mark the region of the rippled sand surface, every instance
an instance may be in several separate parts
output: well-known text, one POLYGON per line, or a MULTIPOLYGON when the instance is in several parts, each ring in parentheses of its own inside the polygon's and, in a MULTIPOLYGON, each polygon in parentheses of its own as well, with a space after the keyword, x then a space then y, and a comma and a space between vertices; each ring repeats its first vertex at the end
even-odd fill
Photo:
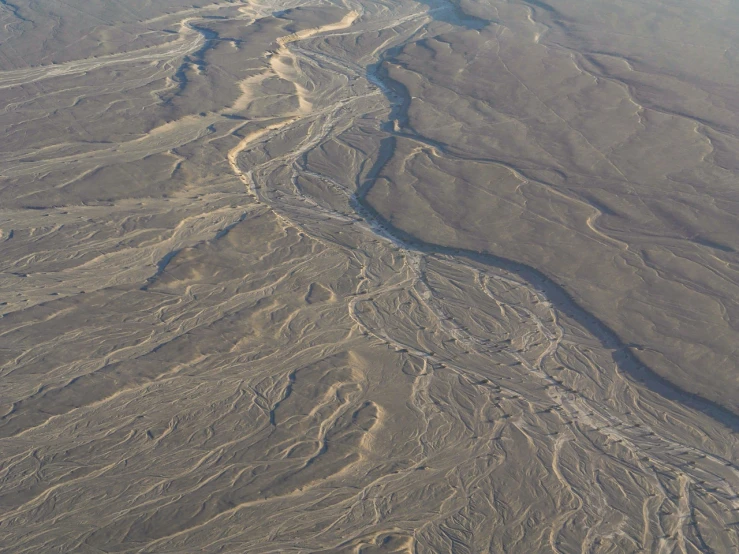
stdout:
POLYGON ((427 0, 423 2, 368 0, 222 2, 70 0, 0 2, 0 308, 0 551, 9 553, 372 552, 732 553, 739 550, 739 222, 739 7, 729 2, 427 0))

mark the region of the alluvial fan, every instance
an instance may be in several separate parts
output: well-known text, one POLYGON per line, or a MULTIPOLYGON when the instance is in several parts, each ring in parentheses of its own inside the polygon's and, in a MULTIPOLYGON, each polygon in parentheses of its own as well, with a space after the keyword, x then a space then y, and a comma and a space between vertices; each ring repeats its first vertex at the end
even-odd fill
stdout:
POLYGON ((739 551, 739 333, 739 224, 736 217, 739 138, 739 8, 726 3, 481 0, 316 0, 202 1, 19 0, 0 3, 0 126, 0 248, 0 551, 16 553, 294 552, 729 553, 739 551))

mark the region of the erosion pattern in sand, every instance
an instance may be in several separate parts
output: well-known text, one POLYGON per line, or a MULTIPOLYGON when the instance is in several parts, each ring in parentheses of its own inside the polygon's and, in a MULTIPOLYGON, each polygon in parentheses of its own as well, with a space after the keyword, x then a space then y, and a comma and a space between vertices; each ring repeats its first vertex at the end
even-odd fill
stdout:
POLYGON ((0 125, 0 225, 2 229, 0 351, 0 551, 18 553, 288 552, 729 553, 739 549, 737 332, 739 245, 737 6, 727 3, 448 0, 408 1, 111 2, 19 0, 0 4, 0 125))

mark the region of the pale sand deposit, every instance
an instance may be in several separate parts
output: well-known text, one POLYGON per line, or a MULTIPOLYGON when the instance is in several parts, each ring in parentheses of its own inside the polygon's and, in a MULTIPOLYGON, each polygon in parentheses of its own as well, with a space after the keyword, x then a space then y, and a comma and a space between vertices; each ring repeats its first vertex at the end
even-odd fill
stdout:
POLYGON ((381 0, 220 2, 72 0, 0 2, 0 249, 0 552, 14 553, 294 552, 733 553, 739 549, 739 334, 739 93, 739 6, 729 3, 443 0, 385 2, 381 0))

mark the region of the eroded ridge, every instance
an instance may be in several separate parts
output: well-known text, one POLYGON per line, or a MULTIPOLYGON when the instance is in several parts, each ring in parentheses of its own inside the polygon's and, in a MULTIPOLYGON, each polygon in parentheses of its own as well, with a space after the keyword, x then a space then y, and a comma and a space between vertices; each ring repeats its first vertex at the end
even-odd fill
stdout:
MULTIPOLYGON (((435 209, 421 212, 430 235, 446 201, 448 222, 456 217, 454 192, 461 181, 489 196, 491 183, 454 170, 484 165, 493 184, 521 191, 534 176, 512 163, 456 151, 412 118, 423 99, 399 81, 400 53, 435 49, 456 32, 466 40, 493 25, 482 7, 468 4, 351 2, 329 7, 297 2, 292 6, 259 3, 189 8, 173 18, 197 48, 173 65, 139 67, 134 59, 114 63, 128 69, 117 81, 143 120, 118 126, 131 136, 125 141, 106 143, 110 129, 80 118, 80 137, 40 137, 49 156, 30 157, 28 146, 6 146, 5 192, 27 186, 12 206, 2 209, 6 280, 1 328, 0 545, 14 552, 64 551, 75 552, 732 552, 738 548, 739 478, 736 435, 729 419, 722 421, 626 371, 623 344, 569 297, 560 297, 544 275, 487 252, 484 242, 468 246, 414 235, 403 208, 419 206, 401 185, 408 178, 435 209)), ((540 45, 548 33, 528 6, 499 7, 497 33, 532 31, 526 40, 540 45)), ((85 93, 115 111, 112 84, 85 93)), ((44 79, 62 99, 69 83, 60 75, 44 79)), ((608 244, 622 244, 592 221, 608 244)), ((32 128, 18 117, 18 136, 32 128)), ((457 239, 470 229, 460 220, 457 239)))

